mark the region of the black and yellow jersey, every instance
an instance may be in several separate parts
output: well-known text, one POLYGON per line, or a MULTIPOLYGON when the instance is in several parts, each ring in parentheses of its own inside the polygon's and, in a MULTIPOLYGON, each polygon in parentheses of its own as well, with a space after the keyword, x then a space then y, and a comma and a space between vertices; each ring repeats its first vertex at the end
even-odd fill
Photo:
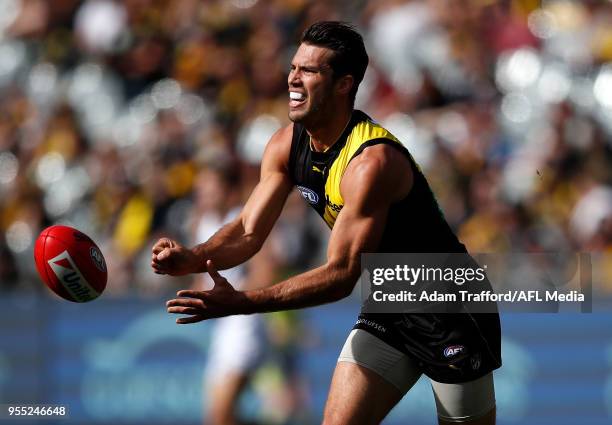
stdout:
POLYGON ((293 182, 304 198, 317 212, 331 229, 345 202, 340 192, 340 184, 348 164, 367 147, 383 143, 391 145, 409 158, 414 177, 412 189, 407 196, 390 207, 382 239, 377 252, 466 252, 464 247, 459 241, 448 225, 423 174, 408 151, 396 137, 361 111, 355 110, 345 130, 336 143, 324 152, 313 151, 310 146, 310 139, 304 127, 298 123, 294 125, 289 167, 293 182))
MULTIPOLYGON (((336 143, 323 153, 311 150, 309 137, 303 125, 294 124, 292 143, 289 163, 291 178, 305 199, 332 228, 344 205, 344 201, 340 191, 341 180, 350 161, 370 146, 383 143, 394 147, 408 158, 414 176, 412 189, 405 198, 391 205, 381 241, 375 252, 384 253, 467 253, 464 245, 459 242, 447 223, 423 174, 407 150, 395 136, 360 111, 354 111, 347 127, 336 143)), ((439 382, 456 383, 474 380, 501 366, 501 331, 498 313, 370 313, 363 310, 353 328, 365 330, 399 350, 411 355, 418 360, 423 373, 439 382), (444 353, 447 348, 459 346, 465 350, 462 355, 448 358, 444 353)))

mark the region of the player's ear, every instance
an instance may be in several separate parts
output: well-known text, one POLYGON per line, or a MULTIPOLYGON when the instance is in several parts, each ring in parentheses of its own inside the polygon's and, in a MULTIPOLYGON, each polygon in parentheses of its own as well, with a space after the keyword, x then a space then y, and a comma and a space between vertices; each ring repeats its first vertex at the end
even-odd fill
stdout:
POLYGON ((355 81, 353 76, 349 74, 347 74, 337 79, 336 83, 336 88, 339 93, 348 95, 350 92, 353 86, 355 81))

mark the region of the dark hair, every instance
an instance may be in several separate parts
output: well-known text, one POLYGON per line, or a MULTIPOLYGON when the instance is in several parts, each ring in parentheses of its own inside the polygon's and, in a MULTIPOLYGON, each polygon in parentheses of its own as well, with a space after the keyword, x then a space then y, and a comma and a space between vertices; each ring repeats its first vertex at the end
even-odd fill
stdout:
POLYGON ((335 79, 345 75, 352 75, 354 79, 354 84, 351 90, 351 101, 354 101, 357 91, 359 85, 363 79, 369 60, 362 37, 353 26, 345 22, 333 21, 322 21, 313 24, 305 30, 299 42, 326 48, 336 52, 330 61, 330 65, 333 71, 335 79))

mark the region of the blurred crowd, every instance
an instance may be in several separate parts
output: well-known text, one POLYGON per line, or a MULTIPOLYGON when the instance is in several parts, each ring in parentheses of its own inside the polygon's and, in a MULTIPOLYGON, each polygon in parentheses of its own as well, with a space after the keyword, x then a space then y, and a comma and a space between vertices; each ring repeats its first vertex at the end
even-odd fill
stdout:
MULTIPOLYGON (((425 172, 452 227, 472 252, 612 251, 612 2, 606 1, 384 0, 380 1, 234 0, 0 0, 0 283, 6 289, 37 283, 32 255, 35 237, 47 225, 61 222, 79 228, 99 243, 109 265, 109 292, 120 294, 131 289, 147 294, 177 288, 150 272, 150 245, 163 234, 193 245, 198 224, 209 208, 206 173, 213 169, 236 174, 231 183, 237 206, 242 203, 258 179, 258 165, 269 135, 288 122, 286 76, 301 32, 317 19, 351 21, 365 37, 371 63, 357 98, 357 106, 383 124, 404 142, 425 172)), ((321 225, 297 195, 292 195, 268 249, 282 274, 320 261, 326 237, 321 225)))

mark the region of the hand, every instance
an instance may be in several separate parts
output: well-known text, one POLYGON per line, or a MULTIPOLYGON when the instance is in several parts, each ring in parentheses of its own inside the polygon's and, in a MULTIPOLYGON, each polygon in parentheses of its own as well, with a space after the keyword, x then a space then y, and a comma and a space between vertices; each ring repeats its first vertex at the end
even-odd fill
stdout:
POLYGON ((198 264, 201 260, 192 251, 186 248, 175 241, 167 238, 162 238, 152 247, 152 257, 151 266, 156 274, 167 274, 173 276, 178 276, 193 273, 198 269, 198 264))
POLYGON ((177 292, 178 298, 170 300, 166 303, 168 313, 179 314, 185 314, 190 316, 177 319, 175 323, 182 324, 195 323, 203 320, 243 313, 247 304, 247 300, 243 292, 236 291, 227 280, 218 273, 212 262, 209 259, 206 264, 207 271, 213 280, 214 284, 213 289, 205 291, 183 290, 177 292))

